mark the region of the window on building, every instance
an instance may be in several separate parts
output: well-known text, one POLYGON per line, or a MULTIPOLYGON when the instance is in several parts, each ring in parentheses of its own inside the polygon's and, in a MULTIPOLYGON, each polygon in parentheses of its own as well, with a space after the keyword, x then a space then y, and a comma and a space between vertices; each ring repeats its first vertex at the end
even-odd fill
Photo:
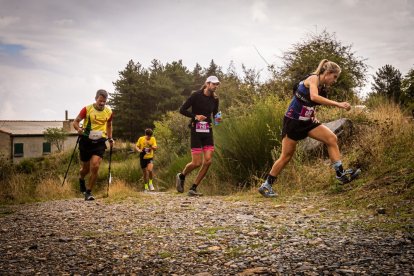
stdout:
POLYGON ((23 145, 25 144, 21 143, 15 143, 14 146, 14 157, 22 157, 24 156, 23 145))
POLYGON ((44 156, 46 154, 50 154, 51 152, 51 144, 48 142, 44 142, 43 145, 43 152, 44 156))

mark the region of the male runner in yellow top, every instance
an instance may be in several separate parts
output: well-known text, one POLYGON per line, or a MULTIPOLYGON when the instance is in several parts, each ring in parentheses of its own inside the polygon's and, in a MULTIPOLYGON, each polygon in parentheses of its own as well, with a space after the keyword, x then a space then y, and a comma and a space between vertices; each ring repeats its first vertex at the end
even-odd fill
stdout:
POLYGON ((80 185, 80 190, 85 196, 85 200, 95 200, 91 192, 96 182, 99 168, 101 162, 106 148, 106 140, 108 140, 112 149, 113 144, 112 133, 112 120, 113 116, 112 111, 106 104, 108 98, 108 94, 105 90, 101 89, 96 92, 95 103, 89 105, 83 108, 73 123, 73 126, 80 136, 79 144, 80 158, 82 162, 79 181, 80 185), (86 187, 85 178, 88 173, 90 173, 89 182, 86 187), (80 122, 84 119, 83 127, 80 127, 80 122))
POLYGON ((145 131, 145 136, 141 136, 137 141, 135 148, 140 154, 140 165, 143 171, 144 179, 144 185, 145 191, 154 191, 153 180, 153 162, 154 152, 157 148, 157 145, 155 137, 153 137, 153 133, 152 129, 148 128, 145 131))

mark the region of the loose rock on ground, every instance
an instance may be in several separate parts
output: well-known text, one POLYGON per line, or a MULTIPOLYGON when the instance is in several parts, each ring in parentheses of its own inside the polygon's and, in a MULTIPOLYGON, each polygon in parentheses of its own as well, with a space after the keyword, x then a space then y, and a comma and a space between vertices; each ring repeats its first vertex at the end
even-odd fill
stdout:
POLYGON ((64 200, 14 206, 2 206, 0 212, 0 275, 42 274, 77 274, 196 275, 340 275, 412 275, 414 271, 414 248, 411 232, 388 232, 357 226, 366 221, 375 218, 338 210, 312 208, 318 199, 306 198, 281 204, 273 200, 259 200, 255 201, 231 200, 225 197, 209 197, 191 198, 173 193, 153 193, 115 203, 101 199, 90 202, 79 199, 64 200))

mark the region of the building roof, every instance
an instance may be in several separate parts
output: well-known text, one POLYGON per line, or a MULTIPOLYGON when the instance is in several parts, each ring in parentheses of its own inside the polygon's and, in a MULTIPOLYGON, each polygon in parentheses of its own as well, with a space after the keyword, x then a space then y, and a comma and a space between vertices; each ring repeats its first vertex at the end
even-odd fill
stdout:
MULTIPOLYGON (((10 135, 43 135, 44 131, 48 128, 62 128, 65 121, 36 121, 14 120, 0 120, 0 132, 6 133, 10 135)), ((70 132, 73 133, 75 132, 70 132)))

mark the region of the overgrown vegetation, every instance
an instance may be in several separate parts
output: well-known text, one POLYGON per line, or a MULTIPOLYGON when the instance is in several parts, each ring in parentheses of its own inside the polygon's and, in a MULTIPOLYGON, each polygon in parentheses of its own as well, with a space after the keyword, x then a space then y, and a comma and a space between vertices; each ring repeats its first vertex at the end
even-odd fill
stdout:
MULTIPOLYGON (((62 186, 64 177, 72 152, 71 150, 39 158, 35 158, 25 159, 19 163, 12 165, 7 159, 0 160, 0 203, 22 203, 49 200, 68 198, 80 196, 78 178, 80 166, 79 153, 76 151, 65 183, 62 186)), ((128 143, 124 143, 120 141, 116 146, 113 153, 111 170, 114 180, 118 184, 110 188, 120 191, 130 190, 126 194, 138 189, 138 183, 142 175, 136 156, 131 153, 132 146, 128 143)), ((107 163, 109 151, 107 151, 99 171, 97 185, 98 194, 105 195, 108 181, 108 163, 107 163)))
MULTIPOLYGON (((407 119, 396 104, 384 100, 370 103, 369 109, 362 110, 356 109, 348 113, 332 108, 324 109, 319 118, 325 122, 345 116, 353 121, 355 129, 353 139, 341 148, 344 164, 359 167, 363 170, 362 177, 349 185, 343 186, 337 185, 328 159, 322 156, 309 158, 299 147, 292 161, 279 177, 276 188, 282 199, 295 195, 322 194, 332 201, 333 206, 358 208, 384 207, 394 213, 412 214, 412 205, 414 177, 414 151, 412 144, 414 137, 414 125, 411 119, 407 119)), ((261 181, 280 151, 280 119, 287 102, 279 101, 275 96, 264 99, 259 99, 254 103, 253 108, 230 111, 222 124, 214 128, 217 147, 212 168, 200 188, 207 194, 213 195, 228 194, 239 191, 246 191, 245 199, 261 199, 256 190, 261 181)), ((14 166, 7 162, 1 162, 0 199, 2 203, 20 203, 74 197, 79 196, 77 177, 80 164, 76 153, 67 182, 62 188, 61 183, 71 155, 70 151, 37 159, 28 159, 14 166)), ((187 130, 187 120, 180 121, 178 114, 170 113, 163 120, 156 123, 156 134, 160 149, 157 153, 155 161, 156 185, 159 190, 174 189, 174 176, 190 159, 187 130)), ((132 144, 118 141, 112 158, 112 175, 114 180, 110 192, 110 200, 121 200, 127 197, 141 197, 137 192, 142 191, 142 177, 137 154, 132 151, 132 144)), ((106 194, 108 167, 106 155, 100 169, 97 186, 98 194, 102 196, 106 194)), ((196 174, 189 176, 189 183, 196 174)))

